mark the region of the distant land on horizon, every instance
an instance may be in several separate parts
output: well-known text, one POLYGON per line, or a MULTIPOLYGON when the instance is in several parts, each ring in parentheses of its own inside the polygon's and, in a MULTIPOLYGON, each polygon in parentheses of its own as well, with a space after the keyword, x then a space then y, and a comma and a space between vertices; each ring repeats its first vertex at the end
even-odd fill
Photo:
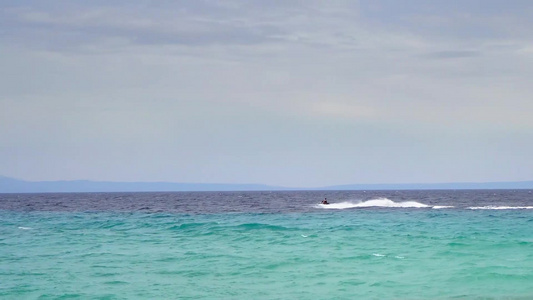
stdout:
POLYGON ((470 182, 460 183, 425 183, 403 184, 362 184, 338 185, 310 188, 301 188, 274 186, 259 184, 219 184, 195 183, 151 182, 120 182, 98 181, 83 180, 61 181, 28 181, 2 176, 0 176, 0 193, 26 193, 81 192, 161 192, 184 191, 271 191, 326 190, 427 190, 472 189, 533 189, 533 181, 503 182, 494 182, 474 183, 470 182))

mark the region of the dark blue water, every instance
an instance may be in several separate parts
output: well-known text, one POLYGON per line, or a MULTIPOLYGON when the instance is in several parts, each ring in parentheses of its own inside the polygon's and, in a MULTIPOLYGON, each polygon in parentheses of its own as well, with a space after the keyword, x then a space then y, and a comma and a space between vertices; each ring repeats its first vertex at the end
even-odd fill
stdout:
POLYGON ((152 213, 157 212, 206 214, 236 212, 249 213, 317 212, 316 204, 327 197, 330 203, 340 203, 344 202, 357 203, 375 199, 388 199, 396 203, 412 201, 430 206, 448 206, 458 209, 466 209, 470 207, 524 207, 533 206, 533 192, 529 190, 458 190, 424 191, 310 191, 256 192, 197 192, 123 193, 88 193, 0 194, 0 209, 4 210, 27 211, 68 211, 72 212, 97 211, 123 211, 152 213))

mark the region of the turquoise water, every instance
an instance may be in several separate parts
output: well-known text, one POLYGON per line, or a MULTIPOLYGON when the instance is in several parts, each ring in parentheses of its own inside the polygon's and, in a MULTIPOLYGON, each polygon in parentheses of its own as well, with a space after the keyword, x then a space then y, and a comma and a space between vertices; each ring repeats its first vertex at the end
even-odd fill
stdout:
POLYGON ((533 211, 528 209, 474 210, 458 209, 382 208, 378 209, 315 210, 307 212, 283 213, 229 213, 207 214, 118 212, 0 211, 0 299, 533 299, 533 211))

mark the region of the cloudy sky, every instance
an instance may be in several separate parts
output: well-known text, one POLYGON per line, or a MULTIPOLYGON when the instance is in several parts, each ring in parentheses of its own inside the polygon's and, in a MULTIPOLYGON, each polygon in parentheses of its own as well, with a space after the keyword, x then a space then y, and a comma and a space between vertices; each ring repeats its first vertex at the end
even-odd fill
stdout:
POLYGON ((60 180, 83 179, 119 181, 164 181, 210 183, 258 183, 298 187, 359 183, 475 182, 533 180, 533 1, 458 0, 434 1, 387 0, 355 1, 53 1, 3 0, 0 6, 0 175, 29 180, 60 180))

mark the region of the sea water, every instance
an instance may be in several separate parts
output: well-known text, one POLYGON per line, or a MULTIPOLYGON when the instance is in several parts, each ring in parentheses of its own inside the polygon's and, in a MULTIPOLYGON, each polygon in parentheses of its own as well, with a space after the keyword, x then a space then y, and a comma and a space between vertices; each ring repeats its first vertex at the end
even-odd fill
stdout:
POLYGON ((8 194, 0 195, 0 299, 533 299, 533 194, 529 191, 359 191, 175 193, 8 194), (331 205, 318 204, 326 196, 331 205))

